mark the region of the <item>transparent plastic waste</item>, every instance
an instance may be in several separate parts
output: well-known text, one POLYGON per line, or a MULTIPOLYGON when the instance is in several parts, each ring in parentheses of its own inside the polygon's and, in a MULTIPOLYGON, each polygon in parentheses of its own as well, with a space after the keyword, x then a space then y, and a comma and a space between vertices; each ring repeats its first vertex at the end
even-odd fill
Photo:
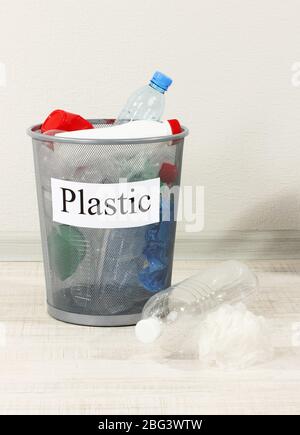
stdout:
POLYGON ((105 309, 110 315, 130 309, 133 300, 140 303, 145 299, 145 292, 138 278, 138 272, 142 269, 144 260, 143 257, 143 249, 145 242, 145 230, 142 226, 137 228, 117 229, 106 230, 104 234, 104 239, 102 242, 102 255, 98 255, 97 275, 96 279, 110 296, 109 298, 103 298, 105 309))
POLYGON ((190 334, 192 325, 198 322, 200 317, 208 312, 217 308, 225 303, 230 304, 238 302, 243 300, 257 289, 258 283, 256 276, 245 264, 235 261, 226 261, 208 269, 203 272, 189 278, 167 289, 156 294, 150 298, 144 307, 142 314, 142 319, 136 324, 136 336, 141 342, 148 343, 152 343, 158 339, 169 347, 173 346, 174 340, 181 340, 186 336, 190 334))
POLYGON ((164 94, 173 81, 170 78, 160 72, 156 71, 149 84, 135 91, 129 98, 125 106, 120 113, 115 123, 118 124, 135 120, 148 120, 159 121, 161 118, 164 111, 165 103, 165 98, 164 94))

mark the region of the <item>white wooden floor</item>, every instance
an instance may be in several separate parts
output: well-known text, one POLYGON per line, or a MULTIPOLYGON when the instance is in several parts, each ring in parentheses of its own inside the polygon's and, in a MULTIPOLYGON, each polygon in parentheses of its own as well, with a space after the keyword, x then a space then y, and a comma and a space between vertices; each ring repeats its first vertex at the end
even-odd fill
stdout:
MULTIPOLYGON (((261 260, 247 262, 257 272, 261 285, 261 293, 253 308, 256 312, 267 316, 272 322, 276 347, 276 355, 273 361, 242 371, 226 371, 218 369, 201 370, 195 360, 173 360, 165 361, 149 357, 142 346, 135 339, 132 327, 108 328, 93 328, 74 326, 56 321, 47 316, 45 307, 42 263, 0 263, 0 413, 95 414, 171 414, 233 414, 259 414, 300 413, 300 260, 261 260)), ((174 271, 174 282, 212 263, 207 261, 176 261, 174 271)))

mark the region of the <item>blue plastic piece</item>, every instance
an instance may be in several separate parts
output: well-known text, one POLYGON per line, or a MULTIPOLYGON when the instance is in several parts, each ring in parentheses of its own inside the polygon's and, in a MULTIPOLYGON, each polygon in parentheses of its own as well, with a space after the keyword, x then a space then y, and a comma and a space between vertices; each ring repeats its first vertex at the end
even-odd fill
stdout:
POLYGON ((169 221, 161 221, 158 223, 150 225, 146 232, 145 237, 146 244, 143 253, 146 259, 146 265, 143 270, 139 273, 139 279, 144 288, 149 291, 154 292, 164 289, 168 286, 168 281, 170 277, 172 262, 172 254, 173 238, 175 234, 174 209, 174 204, 172 200, 171 204, 161 201, 160 212, 162 220, 162 209, 167 206, 171 208, 169 221))
POLYGON ((167 91, 169 86, 172 84, 172 79, 164 74, 158 71, 156 71, 153 76, 150 82, 154 85, 161 89, 159 90, 167 91))
POLYGON ((149 271, 145 268, 139 275, 141 281, 145 289, 146 289, 151 292, 157 292, 157 291, 165 289, 166 273, 166 269, 165 269, 161 271, 156 271, 149 274, 149 271))

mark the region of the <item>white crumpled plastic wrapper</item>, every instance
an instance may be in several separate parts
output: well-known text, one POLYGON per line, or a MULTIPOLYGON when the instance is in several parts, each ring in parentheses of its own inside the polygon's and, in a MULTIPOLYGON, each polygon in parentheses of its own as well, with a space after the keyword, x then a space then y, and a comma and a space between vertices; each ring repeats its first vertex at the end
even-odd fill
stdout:
POLYGON ((258 316, 249 311, 243 303, 239 303, 235 305, 225 304, 215 311, 208 313, 199 326, 197 333, 198 354, 200 362, 205 366, 214 366, 230 368, 244 368, 271 359, 273 355, 273 349, 270 331, 267 324, 267 320, 263 316, 258 316))

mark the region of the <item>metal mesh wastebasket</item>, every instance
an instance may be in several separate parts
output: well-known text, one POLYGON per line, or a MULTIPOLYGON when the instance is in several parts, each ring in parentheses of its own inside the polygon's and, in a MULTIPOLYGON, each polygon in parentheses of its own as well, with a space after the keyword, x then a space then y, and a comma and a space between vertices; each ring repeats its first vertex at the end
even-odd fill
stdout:
MULTIPOLYGON (((176 189, 180 184, 180 179, 184 138, 189 132, 184 126, 181 133, 175 135, 144 139, 104 140, 68 138, 41 134, 39 124, 27 130, 33 142, 37 192, 49 315, 60 320, 77 324, 99 326, 128 325, 138 322, 143 305, 154 293, 170 286, 171 280, 176 224, 176 189), (148 191, 158 186, 160 190, 155 220, 143 221, 150 208, 148 191), (169 219, 162 218, 166 192, 173 190, 168 197, 169 219), (138 213, 134 207, 137 199, 135 190, 140 193, 138 213), (115 220, 118 211, 123 215, 121 225, 115 220), (124 195, 124 186, 130 190, 130 195, 124 195), (115 198, 106 192, 118 192, 115 198)), ((95 128, 110 128, 112 120, 89 120, 95 128)))

